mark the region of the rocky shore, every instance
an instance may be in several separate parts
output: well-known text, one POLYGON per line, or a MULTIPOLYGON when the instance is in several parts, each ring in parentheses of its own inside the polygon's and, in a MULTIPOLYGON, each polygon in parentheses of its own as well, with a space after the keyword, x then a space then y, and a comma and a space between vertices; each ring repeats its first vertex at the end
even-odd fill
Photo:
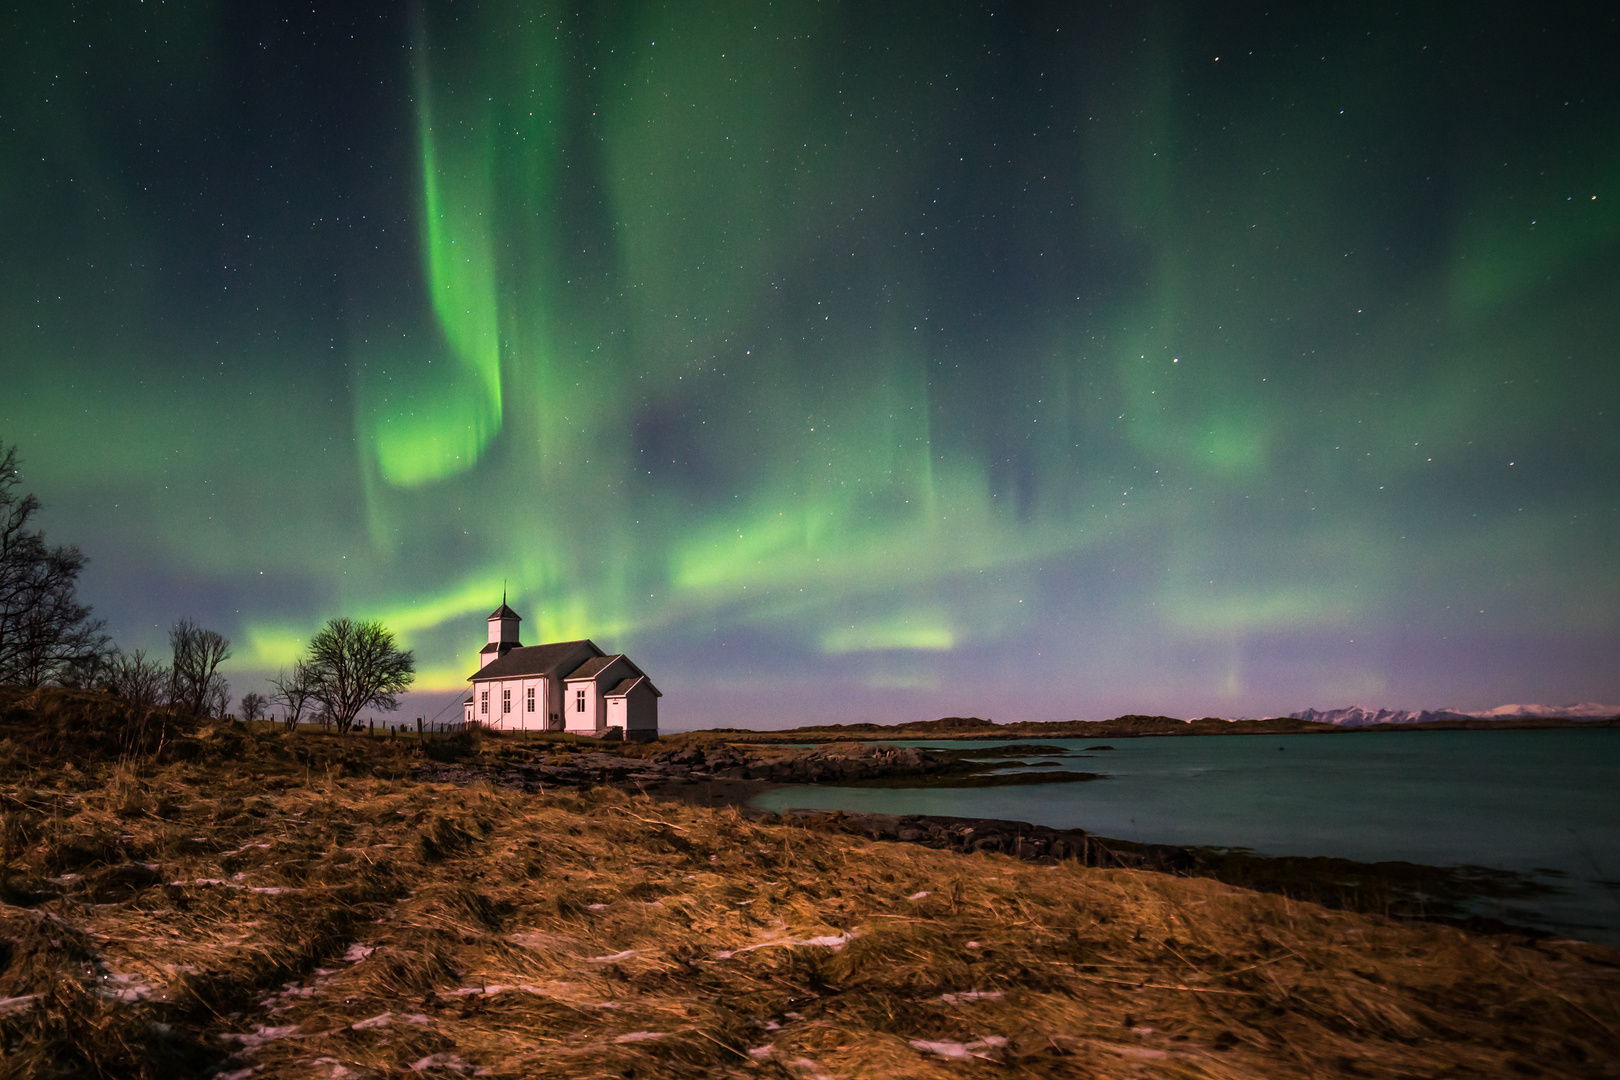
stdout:
POLYGON ((655 749, 641 757, 588 748, 547 753, 513 748, 505 757, 423 762, 413 771, 416 780, 538 793, 607 787, 694 806, 734 808, 755 821, 961 853, 996 852, 1037 864, 1077 863, 1089 867, 1156 871, 1182 877, 1200 877, 1337 908, 1454 924, 1482 932, 1537 933, 1470 914, 1469 903, 1479 898, 1530 897, 1546 890, 1529 878, 1475 867, 1437 867, 1401 862, 1363 863, 1338 858, 1263 856, 1244 851, 1138 843, 1099 836, 1080 829, 1061 829, 1010 820, 792 810, 777 814, 749 809, 751 801, 770 788, 829 783, 847 786, 969 786, 1006 777, 1026 783, 1098 778, 1098 774, 1074 772, 994 772, 1027 757, 1066 756, 1061 747, 1036 746, 935 750, 842 742, 807 748, 714 746, 655 749))
MULTIPOLYGON (((1066 755, 1061 748, 1033 747, 994 753, 979 749, 936 751, 869 743, 837 742, 812 748, 688 746, 635 756, 639 747, 627 746, 618 752, 564 748, 515 753, 494 762, 426 761, 416 772, 422 780, 462 783, 478 780, 517 790, 539 791, 546 787, 582 787, 602 784, 675 794, 681 786, 712 785, 718 781, 751 782, 753 795, 769 784, 836 784, 844 786, 914 786, 967 787, 1060 782, 1082 782, 1101 778, 1100 774, 1070 770, 1002 772, 1025 757, 1066 755)), ((695 793, 688 793, 688 801, 705 801, 695 793)))

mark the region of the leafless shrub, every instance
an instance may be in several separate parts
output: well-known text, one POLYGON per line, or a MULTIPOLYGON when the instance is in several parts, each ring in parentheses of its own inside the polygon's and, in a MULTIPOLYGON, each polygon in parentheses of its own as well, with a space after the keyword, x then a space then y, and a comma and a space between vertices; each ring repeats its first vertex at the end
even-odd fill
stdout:
POLYGON ((149 659, 143 650, 137 649, 130 654, 115 653, 104 674, 102 685, 137 709, 153 709, 164 703, 172 680, 169 668, 156 659, 149 659))
POLYGON ((295 660, 290 677, 283 669, 271 682, 273 692, 269 700, 271 704, 279 705, 283 710, 282 721, 287 731, 295 731, 313 701, 316 682, 315 674, 304 660, 295 660))

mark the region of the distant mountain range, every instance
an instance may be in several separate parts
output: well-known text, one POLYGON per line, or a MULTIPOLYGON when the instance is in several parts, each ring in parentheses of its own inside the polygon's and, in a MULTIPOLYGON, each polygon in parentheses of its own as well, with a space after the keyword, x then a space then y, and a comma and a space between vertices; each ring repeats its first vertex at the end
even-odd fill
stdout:
POLYGON ((1511 720, 1557 718, 1580 719, 1609 719, 1620 715, 1620 706, 1585 702, 1562 706, 1553 706, 1538 704, 1507 704, 1489 710, 1472 712, 1452 709, 1416 710, 1369 709, 1359 706, 1325 710, 1308 709, 1290 714, 1293 719, 1343 726, 1365 726, 1379 724, 1406 724, 1439 721, 1476 720, 1511 720))

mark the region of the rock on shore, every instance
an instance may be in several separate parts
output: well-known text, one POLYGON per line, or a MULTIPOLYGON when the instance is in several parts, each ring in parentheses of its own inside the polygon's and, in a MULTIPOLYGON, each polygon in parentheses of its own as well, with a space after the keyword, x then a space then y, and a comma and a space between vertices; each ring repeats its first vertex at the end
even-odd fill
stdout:
POLYGON ((845 742, 805 750, 770 748, 751 754, 732 748, 689 747, 642 758, 595 750, 534 755, 495 763, 426 762, 416 770, 419 779, 459 784, 482 779, 503 787, 534 791, 546 786, 578 787, 605 784, 624 786, 676 784, 719 780, 770 783, 848 783, 956 775, 967 776, 986 769, 986 764, 920 749, 845 742))

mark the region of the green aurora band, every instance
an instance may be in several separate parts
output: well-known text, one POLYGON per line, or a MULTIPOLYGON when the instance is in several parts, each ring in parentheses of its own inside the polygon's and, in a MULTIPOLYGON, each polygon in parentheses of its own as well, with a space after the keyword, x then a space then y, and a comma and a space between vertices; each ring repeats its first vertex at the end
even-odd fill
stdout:
POLYGON ((525 642, 585 636, 637 656, 665 690, 668 723, 926 718, 947 713, 1054 719, 1135 711, 1254 714, 1347 703, 1488 708, 1505 700, 1620 698, 1620 436, 1620 159, 1613 23, 1570 15, 1535 42, 1518 13, 1285 15, 1168 5, 1129 13, 821 4, 608 4, 594 12, 489 2, 263 13, 198 2, 136 12, 7 14, 0 26, 2 438, 20 443, 52 534, 93 556, 85 593, 125 645, 157 646, 172 619, 192 613, 233 636, 238 691, 287 663, 325 617, 381 617, 419 652, 428 712, 462 684, 503 589, 524 617, 525 642))

